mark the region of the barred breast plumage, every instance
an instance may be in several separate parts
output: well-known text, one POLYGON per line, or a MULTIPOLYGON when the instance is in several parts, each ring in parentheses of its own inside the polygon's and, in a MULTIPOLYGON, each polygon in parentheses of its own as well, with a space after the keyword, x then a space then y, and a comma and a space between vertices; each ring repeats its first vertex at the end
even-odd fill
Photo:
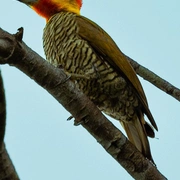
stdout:
POLYGON ((131 119, 134 113, 134 108, 138 106, 138 101, 131 89, 127 84, 125 80, 112 68, 110 66, 107 62, 101 59, 86 41, 77 36, 78 27, 73 19, 74 14, 70 13, 60 13, 50 19, 44 30, 44 48, 47 59, 49 62, 58 67, 62 67, 67 74, 71 74, 71 77, 80 89, 95 102, 101 110, 112 116, 116 119, 127 120, 131 119))
POLYGON ((150 126, 146 124, 143 117, 143 113, 142 106, 134 89, 130 83, 125 79, 123 75, 114 68, 94 49, 92 47, 90 43, 79 36, 79 29, 78 25, 76 21, 76 14, 67 12, 61 12, 51 17, 46 26, 44 30, 43 40, 45 53, 47 60, 55 66, 61 68, 63 68, 66 73, 71 76, 71 80, 73 80, 77 87, 85 93, 99 108, 101 110, 112 117, 120 121, 125 129, 128 136, 132 143, 134 143, 139 150, 147 157, 152 160, 147 135, 154 136, 153 132, 148 134, 148 127, 150 130, 150 126), (141 130, 137 129, 141 127, 141 130))

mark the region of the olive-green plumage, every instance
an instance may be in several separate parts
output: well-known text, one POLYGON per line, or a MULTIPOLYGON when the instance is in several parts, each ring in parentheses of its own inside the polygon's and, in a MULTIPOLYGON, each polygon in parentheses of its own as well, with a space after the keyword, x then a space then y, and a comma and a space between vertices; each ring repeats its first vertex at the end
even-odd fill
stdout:
POLYGON ((134 71, 123 54, 116 45, 107 33, 106 33, 96 24, 82 16, 68 12, 60 12, 51 17, 47 23, 44 32, 43 38, 45 54, 48 61, 57 67, 63 68, 68 75, 71 75, 71 79, 77 86, 81 90, 104 112, 114 118, 120 121, 126 132, 131 142, 148 158, 153 161, 151 156, 149 144, 147 136, 154 137, 154 132, 150 125, 147 124, 144 119, 144 112, 150 120, 153 126, 157 129, 156 124, 148 108, 146 97, 139 81, 134 71))

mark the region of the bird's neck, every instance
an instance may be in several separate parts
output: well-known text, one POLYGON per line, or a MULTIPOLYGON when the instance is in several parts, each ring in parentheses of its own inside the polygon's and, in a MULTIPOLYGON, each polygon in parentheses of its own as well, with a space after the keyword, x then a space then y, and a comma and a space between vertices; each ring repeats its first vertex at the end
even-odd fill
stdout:
POLYGON ((45 18, 47 21, 55 14, 59 12, 64 11, 71 12, 76 14, 80 14, 80 9, 82 5, 82 0, 50 0, 40 0, 32 6, 30 7, 34 10, 41 16, 45 18))

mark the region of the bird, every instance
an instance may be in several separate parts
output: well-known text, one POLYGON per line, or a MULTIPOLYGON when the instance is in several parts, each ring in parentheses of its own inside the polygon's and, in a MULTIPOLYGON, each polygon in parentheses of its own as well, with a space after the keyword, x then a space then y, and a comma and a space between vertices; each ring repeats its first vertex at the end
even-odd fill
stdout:
POLYGON ((47 61, 54 65, 55 67, 63 69, 65 72, 75 84, 77 88, 83 92, 101 111, 120 122, 126 133, 128 138, 145 157, 154 163, 151 153, 148 137, 154 138, 155 134, 154 129, 158 130, 156 123, 149 109, 147 99, 141 84, 133 68, 127 59, 127 57, 119 48, 113 40, 99 25, 87 18, 81 15, 80 12, 82 5, 82 0, 17 0, 27 5, 46 20, 46 25, 43 32, 43 47, 47 61), (148 117, 150 123, 146 122, 144 115, 148 117))

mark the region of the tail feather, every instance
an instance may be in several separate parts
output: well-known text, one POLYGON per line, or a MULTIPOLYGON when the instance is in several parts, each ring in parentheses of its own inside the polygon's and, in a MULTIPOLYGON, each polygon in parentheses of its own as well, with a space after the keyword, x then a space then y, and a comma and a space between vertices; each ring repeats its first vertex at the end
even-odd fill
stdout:
MULTIPOLYGON (((121 123, 124 128, 129 139, 136 147, 142 154, 154 163, 151 153, 150 148, 149 142, 147 136, 146 127, 145 129, 146 123, 144 119, 143 115, 140 115, 140 117, 137 117, 132 120, 128 122, 121 121, 121 123)), ((150 130, 151 127, 148 123, 148 132, 153 138, 153 129, 150 130)))

